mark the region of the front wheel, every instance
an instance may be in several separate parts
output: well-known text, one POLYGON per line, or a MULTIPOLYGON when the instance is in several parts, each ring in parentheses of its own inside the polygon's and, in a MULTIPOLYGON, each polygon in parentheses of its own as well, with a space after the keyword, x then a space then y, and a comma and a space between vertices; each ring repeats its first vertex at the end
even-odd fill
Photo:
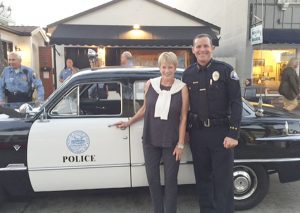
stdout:
POLYGON ((258 164, 238 164, 234 166, 234 170, 233 175, 234 179, 233 186, 234 184, 234 189, 235 209, 240 210, 250 209, 255 206, 263 200, 268 191, 269 187, 269 176, 267 172, 263 166, 258 164))

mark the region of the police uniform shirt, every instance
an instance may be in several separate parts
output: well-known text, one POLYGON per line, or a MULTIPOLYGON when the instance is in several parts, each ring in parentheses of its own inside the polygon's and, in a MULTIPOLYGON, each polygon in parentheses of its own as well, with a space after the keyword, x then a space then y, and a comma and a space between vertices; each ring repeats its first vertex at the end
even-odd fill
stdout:
POLYGON ((37 79, 36 78, 32 69, 28 67, 24 66, 21 66, 18 70, 20 71, 16 72, 10 65, 3 70, 0 80, 0 101, 4 101, 5 97, 5 89, 12 93, 15 92, 28 93, 30 89, 31 85, 33 85, 37 90, 38 96, 38 100, 43 102, 44 98, 44 89, 41 80, 37 79))
POLYGON ((70 76, 74 73, 73 72, 72 69, 67 67, 68 68, 63 69, 60 73, 59 78, 64 81, 65 80, 70 76))
POLYGON ((228 137, 236 139, 239 137, 239 130, 242 111, 242 107, 241 90, 238 76, 237 75, 232 66, 226 63, 212 59, 206 66, 202 66, 196 63, 187 68, 183 74, 183 80, 188 86, 190 101, 190 111, 193 113, 198 114, 201 120, 205 120, 205 115, 210 119, 220 119, 229 118, 229 130, 228 137))

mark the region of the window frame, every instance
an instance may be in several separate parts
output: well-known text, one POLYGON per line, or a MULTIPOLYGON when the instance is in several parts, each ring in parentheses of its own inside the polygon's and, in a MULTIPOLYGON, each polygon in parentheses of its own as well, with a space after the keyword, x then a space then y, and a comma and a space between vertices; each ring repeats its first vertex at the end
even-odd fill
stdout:
MULTIPOLYGON (((47 115, 51 118, 56 118, 54 119, 61 118, 85 118, 104 117, 120 117, 123 113, 124 112, 123 105, 123 92, 122 87, 123 85, 121 81, 115 80, 111 80, 113 81, 100 81, 86 82, 78 83, 73 86, 69 89, 67 91, 63 96, 56 101, 55 102, 49 109, 47 115), (80 112, 80 95, 82 94, 80 91, 80 86, 83 85, 94 84, 98 84, 101 83, 118 83, 118 84, 120 87, 120 113, 118 114, 111 114, 85 115, 81 115, 80 112), (63 100, 63 98, 70 94, 76 87, 77 89, 77 108, 78 110, 76 115, 57 115, 51 114, 51 111, 56 107, 59 102, 63 100)), ((103 99, 100 101, 111 101, 108 99, 103 99)))
MULTIPOLYGON (((137 113, 138 109, 137 111, 136 106, 135 104, 138 99, 136 99, 136 86, 137 82, 144 82, 144 88, 146 83, 147 83, 147 80, 137 80, 133 82, 133 107, 134 113, 137 113)), ((145 92, 143 88, 143 92, 145 95, 145 92)), ((145 98, 144 96, 144 98, 143 101, 145 98)))

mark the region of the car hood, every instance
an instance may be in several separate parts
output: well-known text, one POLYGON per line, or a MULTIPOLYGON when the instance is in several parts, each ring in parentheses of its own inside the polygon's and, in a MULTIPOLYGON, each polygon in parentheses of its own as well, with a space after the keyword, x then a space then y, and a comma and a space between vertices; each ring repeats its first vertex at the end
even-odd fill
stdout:
MULTIPOLYGON (((299 119, 300 117, 300 110, 298 111, 289 112, 283 109, 276 107, 275 107, 271 105, 263 105, 263 116, 266 117, 270 117, 293 118, 299 119)), ((259 107, 255 107, 256 111, 258 108, 259 107)))

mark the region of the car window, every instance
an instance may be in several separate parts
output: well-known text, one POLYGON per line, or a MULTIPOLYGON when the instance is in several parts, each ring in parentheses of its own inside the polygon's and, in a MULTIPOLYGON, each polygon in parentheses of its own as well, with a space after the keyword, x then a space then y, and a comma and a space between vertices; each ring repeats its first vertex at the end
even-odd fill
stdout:
POLYGON ((121 84, 117 82, 98 82, 100 83, 95 83, 80 85, 80 102, 79 100, 80 115, 120 115, 122 110, 121 84))
POLYGON ((134 112, 136 113, 143 104, 144 100, 144 88, 146 83, 145 79, 144 81, 138 81, 134 82, 134 112))
POLYGON ((79 84, 78 86, 65 96, 62 99, 53 109, 50 114, 56 116, 100 116, 115 115, 119 115, 122 113, 122 109, 121 84, 118 82, 92 82, 94 83, 83 84, 79 84))
POLYGON ((50 114, 56 116, 67 116, 78 115, 78 87, 76 87, 64 96, 61 100, 52 110, 50 114))

